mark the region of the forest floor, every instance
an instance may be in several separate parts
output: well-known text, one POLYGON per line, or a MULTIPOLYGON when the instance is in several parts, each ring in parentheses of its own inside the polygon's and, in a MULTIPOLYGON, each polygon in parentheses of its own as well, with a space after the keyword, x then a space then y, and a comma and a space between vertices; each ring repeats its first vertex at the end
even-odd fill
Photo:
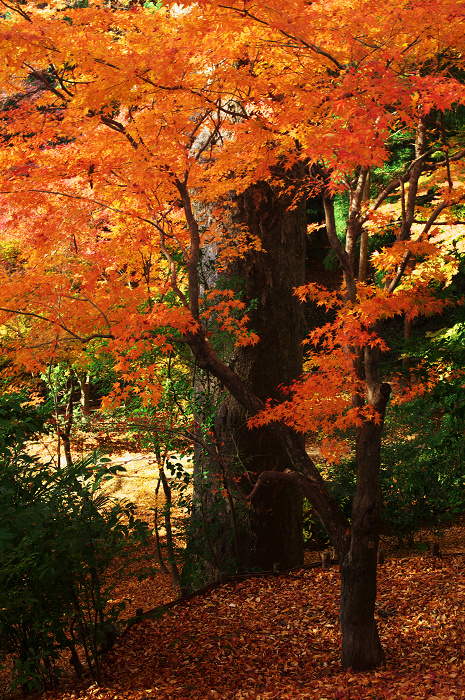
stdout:
MULTIPOLYGON (((358 673, 342 668, 340 661, 340 631, 338 622, 339 574, 337 565, 324 570, 319 567, 225 583, 203 594, 178 602, 156 619, 146 619, 126 630, 103 660, 103 683, 99 686, 88 677, 78 680, 66 671, 59 689, 33 696, 45 700, 200 700, 213 698, 243 700, 289 699, 340 700, 363 698, 396 698, 425 700, 465 698, 465 523, 459 523, 444 530, 440 539, 441 556, 437 557, 396 549, 392 541, 382 542, 388 556, 378 572, 377 620, 386 658, 385 664, 376 671, 358 673)), ((123 444, 111 460, 125 466, 127 472, 111 485, 113 496, 131 498, 139 505, 139 517, 152 521, 157 471, 149 454, 131 452, 123 444)), ((138 607, 146 611, 178 598, 179 591, 172 589, 170 576, 159 573, 141 582, 129 568, 113 599, 129 602, 123 617, 130 618, 138 607)), ((309 552, 308 560, 318 559, 318 552, 309 552)))

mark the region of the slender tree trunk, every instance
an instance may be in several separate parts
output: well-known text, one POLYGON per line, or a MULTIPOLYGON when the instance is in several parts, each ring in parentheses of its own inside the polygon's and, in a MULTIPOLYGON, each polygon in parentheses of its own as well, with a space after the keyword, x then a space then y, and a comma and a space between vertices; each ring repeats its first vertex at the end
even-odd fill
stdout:
POLYGON ((61 437, 63 444, 66 462, 68 467, 72 465, 71 442, 70 437, 73 424, 73 405, 75 390, 74 372, 71 368, 69 373, 70 385, 70 389, 65 411, 64 424, 63 428, 59 428, 61 437))
POLYGON ((159 470, 160 478, 162 483, 165 497, 164 514, 167 545, 167 555, 170 568, 173 587, 179 587, 180 583, 180 576, 176 561, 171 520, 172 498, 171 488, 170 487, 163 467, 160 465, 159 470))
POLYGON ((379 352, 375 349, 366 348, 364 366, 368 392, 368 400, 378 413, 379 421, 365 420, 356 432, 357 488, 352 507, 350 548, 340 556, 341 590, 340 620, 342 635, 342 666, 363 670, 371 669, 383 662, 384 656, 374 616, 377 585, 377 556, 382 504, 382 497, 380 489, 380 462, 381 440, 385 412, 391 389, 389 385, 381 382, 379 371, 379 352))
POLYGON ((81 392, 80 401, 83 416, 87 416, 90 415, 90 376, 85 372, 78 372, 77 376, 81 392))
POLYGON ((169 573, 163 558, 159 533, 158 520, 158 497, 159 489, 161 482, 161 477, 160 475, 156 487, 155 496, 154 523, 154 527, 156 542, 156 553, 158 562, 161 570, 164 575, 169 573))

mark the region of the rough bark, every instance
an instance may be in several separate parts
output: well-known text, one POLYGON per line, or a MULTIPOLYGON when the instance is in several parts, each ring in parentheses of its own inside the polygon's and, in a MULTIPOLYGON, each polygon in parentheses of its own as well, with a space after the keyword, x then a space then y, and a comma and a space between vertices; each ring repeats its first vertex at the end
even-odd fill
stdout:
MULTIPOLYGON (((196 582, 218 575, 218 569, 250 568, 271 569, 275 562, 286 568, 303 562, 302 513, 302 496, 299 487, 290 483, 269 483, 258 491, 249 506, 238 494, 238 489, 248 493, 261 472, 268 470, 282 471, 293 467, 286 451, 272 429, 249 430, 246 425, 248 417, 258 409, 252 410, 237 396, 230 394, 220 400, 216 408, 212 427, 215 435, 215 449, 221 454, 219 459, 198 449, 196 458, 194 517, 197 521, 196 540, 203 529, 205 562, 198 551, 196 557, 196 582)), ((261 338, 255 347, 225 349, 223 356, 229 367, 260 402, 279 395, 278 385, 288 384, 302 373, 303 314, 301 306, 293 293, 294 287, 304 283, 305 263, 305 205, 302 201, 295 210, 288 212, 289 200, 280 196, 266 183, 258 183, 236 198, 230 210, 231 236, 238 226, 246 225, 252 234, 259 237, 263 250, 249 252, 244 259, 234 261, 220 280, 220 285, 236 287, 249 310, 250 326, 261 338)), ((198 395, 219 398, 225 387, 209 376, 198 395)), ((212 272, 206 271, 204 281, 212 272)))

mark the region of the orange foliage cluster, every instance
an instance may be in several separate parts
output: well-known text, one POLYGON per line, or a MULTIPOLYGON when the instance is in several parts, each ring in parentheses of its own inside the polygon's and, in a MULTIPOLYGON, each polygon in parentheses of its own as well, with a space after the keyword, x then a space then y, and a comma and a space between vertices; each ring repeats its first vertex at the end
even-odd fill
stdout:
MULTIPOLYGON (((165 4, 162 9, 91 1, 88 7, 74 8, 55 0, 45 7, 10 3, 0 31, 3 142, 0 182, 2 240, 11 252, 2 254, 0 301, 3 344, 23 365, 34 370, 52 357, 77 357, 82 347, 93 343, 114 355, 124 383, 114 388, 122 399, 136 386, 150 404, 162 394, 156 366, 184 335, 204 326, 206 332, 228 332, 240 346, 260 341, 248 328, 244 307, 229 290, 211 292, 201 307, 203 253, 216 249, 220 271, 232 258, 260 248, 258 237, 232 224, 228 211, 233 194, 260 180, 274 180, 278 168, 301 165, 300 175, 291 188, 296 198, 304 193, 357 191, 352 180, 389 160, 389 137, 395 130, 419 131, 433 109, 439 115, 465 101, 465 87, 456 77, 463 66, 463 0, 414 0, 410 3, 336 0, 270 0, 165 4), (217 225, 201 212, 215 202, 217 225)), ((389 230, 404 232, 372 257, 371 264, 385 282, 349 284, 338 294, 309 285, 296 293, 337 310, 336 322, 310 334, 315 350, 308 358, 309 371, 293 388, 293 397, 255 421, 282 419, 300 430, 321 428, 324 434, 375 415, 370 404, 354 409, 349 402, 353 391, 363 393, 350 358, 365 347, 386 349, 373 326, 377 320, 404 313, 408 318, 441 310, 441 303, 434 298, 431 282, 447 284, 457 268, 450 247, 463 238, 463 225, 455 223, 453 209, 465 196, 460 140, 441 142, 439 118, 430 136, 444 156, 414 184, 401 176, 373 202, 359 202, 348 217, 379 236, 389 230), (417 193, 436 187, 432 203, 416 206, 417 193)), ((426 156, 426 146, 407 168, 412 172, 426 156)))

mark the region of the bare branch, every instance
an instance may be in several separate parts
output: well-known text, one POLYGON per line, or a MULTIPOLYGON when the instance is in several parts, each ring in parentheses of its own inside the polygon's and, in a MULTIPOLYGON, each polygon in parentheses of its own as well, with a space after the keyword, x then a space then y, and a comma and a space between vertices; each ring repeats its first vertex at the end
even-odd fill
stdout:
POLYGON ((355 281, 353 268, 348 254, 341 243, 337 235, 335 219, 333 198, 329 195, 323 193, 323 201, 325 213, 327 235, 332 248, 336 255, 342 268, 350 300, 354 303, 356 296, 355 281))

